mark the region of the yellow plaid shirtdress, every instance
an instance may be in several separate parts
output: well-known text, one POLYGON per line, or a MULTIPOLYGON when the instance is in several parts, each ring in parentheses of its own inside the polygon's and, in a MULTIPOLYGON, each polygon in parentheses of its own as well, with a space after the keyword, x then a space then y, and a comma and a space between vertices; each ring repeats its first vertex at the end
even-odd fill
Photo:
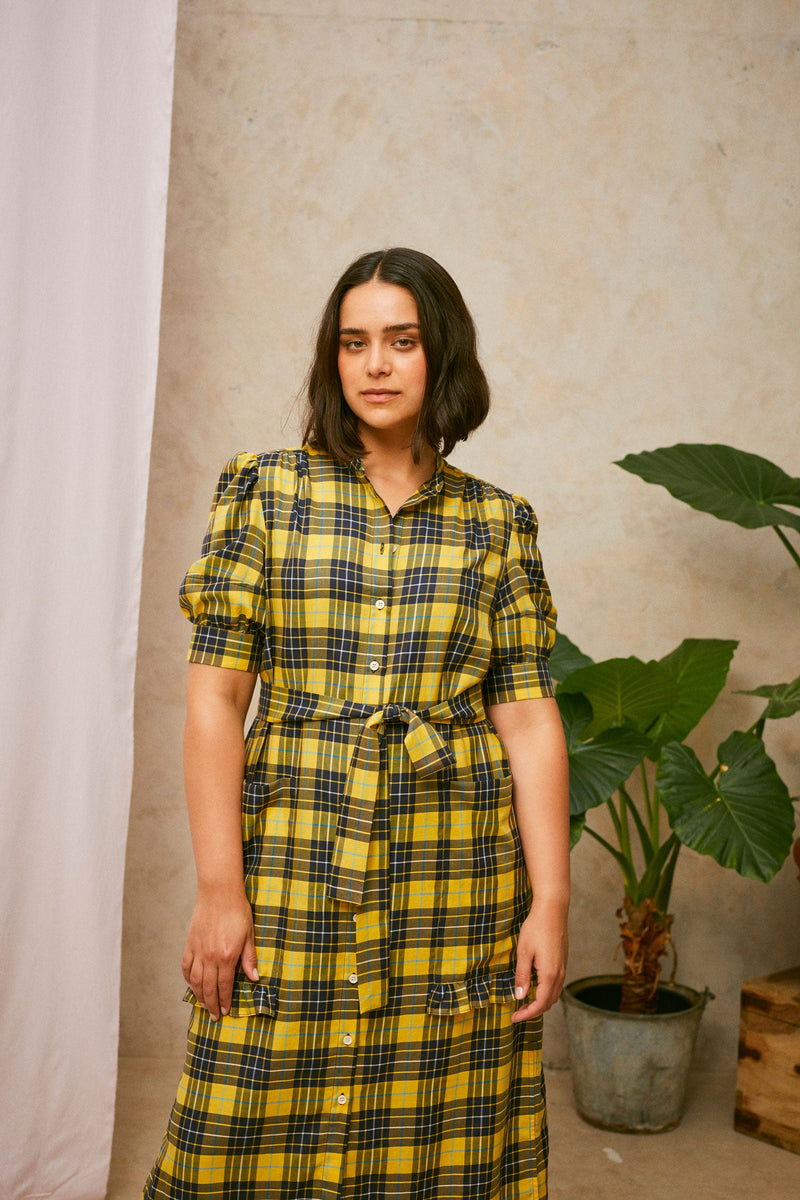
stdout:
POLYGON ((255 920, 259 983, 237 976, 231 1013, 214 1023, 198 1003, 193 1008, 185 1069, 162 1148, 145 1188, 147 1200, 387 1200, 513 1200, 546 1197, 547 1136, 539 1019, 512 1025, 516 936, 532 899, 511 800, 511 779, 502 744, 485 717, 484 704, 553 695, 547 665, 556 620, 536 546, 536 520, 527 503, 438 460, 435 474, 392 517, 357 461, 344 466, 324 453, 306 448, 234 458, 220 478, 201 557, 184 579, 180 603, 195 625, 190 660, 261 673, 260 704, 248 737, 242 813, 246 885, 255 920))

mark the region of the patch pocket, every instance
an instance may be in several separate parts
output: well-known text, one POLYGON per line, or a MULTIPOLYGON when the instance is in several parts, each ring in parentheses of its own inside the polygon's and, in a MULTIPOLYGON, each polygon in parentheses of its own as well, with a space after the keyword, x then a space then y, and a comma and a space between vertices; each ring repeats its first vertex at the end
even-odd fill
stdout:
POLYGON ((242 808, 242 828, 244 875, 246 881, 260 869, 266 849, 272 859, 276 853, 285 857, 289 854, 290 830, 293 818, 291 801, 294 793, 291 778, 281 777, 268 782, 246 781, 243 789, 242 808))
POLYGON ((480 776, 468 781, 455 780, 449 782, 449 835, 452 848, 461 862, 461 875, 472 875, 475 879, 487 882, 494 876, 496 886, 500 883, 498 876, 504 876, 514 865, 522 854, 512 801, 512 777, 507 775, 502 777, 480 776))
MULTIPOLYGON (((277 1014, 278 980, 260 980, 256 983, 237 975, 234 981, 231 1007, 229 1015, 236 1017, 274 1016, 277 1014)), ((202 1008, 191 987, 187 987, 183 998, 185 1002, 195 1004, 202 1008)))
POLYGON ((514 970, 509 968, 502 971, 488 974, 479 974, 455 981, 430 984, 427 1000, 426 1010, 429 1015, 453 1015, 484 1008, 494 1004, 509 1004, 515 1002, 514 988, 515 976, 514 970))
POLYGON ((270 804, 280 797, 289 795, 291 790, 291 781, 289 777, 281 777, 266 781, 259 772, 255 772, 250 778, 245 778, 242 791, 242 810, 244 815, 257 816, 270 804))
POLYGON ((510 774, 498 776, 480 774, 467 779, 457 779, 449 781, 454 801, 459 801, 470 808, 495 812, 500 816, 506 815, 511 809, 513 781, 510 774))

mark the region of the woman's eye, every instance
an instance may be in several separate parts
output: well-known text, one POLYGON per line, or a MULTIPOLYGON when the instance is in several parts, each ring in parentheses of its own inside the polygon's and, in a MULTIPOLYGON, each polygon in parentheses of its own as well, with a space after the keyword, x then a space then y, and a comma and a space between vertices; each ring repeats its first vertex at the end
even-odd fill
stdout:
POLYGON ((400 338, 396 340, 395 345, 402 349, 408 349, 414 346, 414 340, 409 338, 400 338))

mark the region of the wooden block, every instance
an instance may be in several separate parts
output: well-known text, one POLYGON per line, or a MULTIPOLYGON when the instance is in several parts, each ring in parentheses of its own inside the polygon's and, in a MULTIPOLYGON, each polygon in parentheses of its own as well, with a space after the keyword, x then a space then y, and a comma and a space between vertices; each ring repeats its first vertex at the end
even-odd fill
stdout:
POLYGON ((734 1126, 738 1131, 800 1154, 800 966, 744 983, 742 990, 739 1055, 734 1126))

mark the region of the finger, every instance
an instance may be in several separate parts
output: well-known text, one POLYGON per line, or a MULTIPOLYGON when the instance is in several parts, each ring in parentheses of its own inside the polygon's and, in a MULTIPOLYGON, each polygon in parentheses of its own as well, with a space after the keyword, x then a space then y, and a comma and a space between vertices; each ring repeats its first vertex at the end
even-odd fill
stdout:
POLYGON ((543 1011, 539 1005, 534 1001, 522 1006, 512 1014, 512 1023, 521 1023, 539 1015, 543 1011))
POLYGON ((537 983, 533 1000, 516 1011, 511 1020, 525 1020, 548 1011, 559 999, 563 983, 563 976, 559 972, 554 978, 540 977, 537 983))
POLYGON ((526 1013, 525 1019, 541 1015, 550 1009, 555 1002, 556 998, 552 993, 537 987, 536 996, 530 1003, 524 1006, 526 1013))
POLYGON ((211 1017, 215 1021, 219 1018, 220 1006, 218 980, 218 971, 216 966, 206 965, 203 970, 202 987, 203 1002, 211 1017))
POLYGON ((517 960, 515 975, 515 996, 517 1000, 523 1000, 527 996, 531 986, 532 964, 530 959, 525 956, 520 956, 517 960))
POLYGON ((529 1003, 516 1010, 512 1015, 511 1019, 512 1023, 521 1023, 536 1015, 533 1003, 529 1003))
POLYGON ((259 975, 257 967, 257 956, 255 946, 253 929, 251 927, 241 958, 241 962, 244 973, 254 982, 259 982, 259 975))
POLYGON ((185 977, 194 995, 197 1002, 201 1007, 205 1007, 203 995, 203 972, 202 961, 196 958, 193 958, 188 976, 185 977))
POLYGON ((218 968, 217 984, 219 1004, 219 1010, 223 1016, 227 1015, 231 1008, 236 962, 223 961, 218 968))

